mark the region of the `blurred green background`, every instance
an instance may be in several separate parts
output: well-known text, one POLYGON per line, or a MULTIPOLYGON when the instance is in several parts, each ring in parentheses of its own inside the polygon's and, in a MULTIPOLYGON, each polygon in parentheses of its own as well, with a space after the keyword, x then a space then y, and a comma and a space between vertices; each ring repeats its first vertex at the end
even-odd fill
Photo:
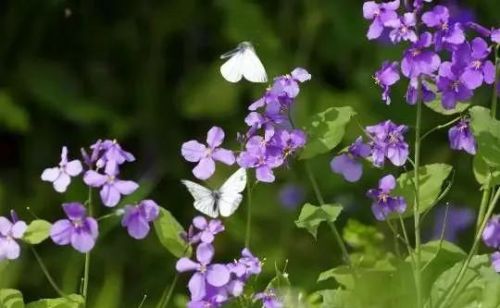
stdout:
MULTIPOLYGON (((195 214, 190 196, 178 180, 182 178, 192 179, 191 168, 180 156, 180 144, 189 139, 204 140, 206 132, 213 124, 225 128, 227 147, 237 148, 236 133, 246 129, 243 121, 247 106, 263 94, 266 85, 227 82, 219 75, 220 55, 246 39, 253 43, 270 77, 287 73, 297 66, 307 68, 313 77, 302 89, 294 109, 294 118, 303 125, 309 116, 330 106, 352 105, 359 113, 357 121, 363 125, 374 124, 387 118, 412 126, 415 109, 404 102, 405 82, 394 88, 390 108, 381 103, 380 93, 371 76, 385 59, 400 60, 402 49, 383 42, 369 42, 364 38, 368 23, 362 19, 360 0, 303 0, 249 1, 238 0, 194 1, 115 1, 9 0, 0 2, 0 213, 5 216, 12 207, 25 220, 33 219, 26 207, 42 218, 53 222, 63 216, 60 204, 67 201, 85 201, 86 193, 81 179, 74 181, 65 195, 54 192, 50 184, 40 181, 41 170, 58 164, 61 146, 68 146, 71 158, 79 157, 79 149, 89 145, 99 138, 117 138, 138 160, 124 168, 124 178, 139 180, 145 193, 169 210, 186 227, 195 214)), ((297 287, 309 292, 320 288, 315 283, 318 273, 340 263, 339 251, 328 229, 321 227, 317 241, 294 225, 299 209, 281 206, 278 191, 289 184, 301 185, 305 192, 305 201, 316 202, 301 162, 293 160, 288 167, 279 170, 276 184, 256 186, 254 198, 254 214, 251 249, 256 255, 266 258, 265 274, 259 280, 262 286, 273 276, 275 263, 283 265, 287 258, 291 282, 297 287)), ((173 279, 175 259, 162 247, 153 232, 144 242, 131 239, 115 220, 103 222, 97 247, 93 250, 89 294, 92 307, 137 307, 144 294, 148 295, 146 307, 155 304, 164 288, 173 279)), ((349 184, 328 170, 332 152, 311 162, 325 197, 344 204, 345 210, 339 222, 341 229, 348 218, 374 223, 365 193, 383 173, 403 171, 389 168, 368 171, 359 183, 349 184)), ((454 184, 447 199, 450 203, 476 209, 480 196, 470 168, 472 159, 468 154, 449 151, 446 131, 439 131, 425 141, 422 162, 447 162, 456 167, 454 184)), ((0 286, 21 289, 27 301, 55 296, 29 250, 24 246, 22 256, 17 262, 0 262, 0 286)), ((57 247, 47 240, 37 248, 59 284, 69 293, 79 289, 84 257, 68 247, 57 247)), ((222 262, 236 258, 243 247, 245 208, 243 204, 237 214, 226 221, 226 230, 216 241, 216 258, 222 262)), ((458 18, 473 18, 488 26, 499 26, 500 1, 472 0, 456 3, 458 18)), ((451 120, 424 109, 424 130, 451 120)), ((235 168, 219 167, 210 184, 217 186, 235 168)), ((345 146, 361 133, 355 121, 346 133, 345 146)), ((176 290, 177 301, 182 302, 188 275, 184 275, 176 290)), ((490 92, 485 90, 476 95, 473 103, 488 105, 490 92)), ((432 237, 434 221, 430 214, 425 221, 426 238, 432 237)), ((384 224, 379 226, 387 238, 382 244, 392 249, 392 239, 384 224)), ((472 236, 471 232, 459 235, 461 245, 468 245, 472 236)), ((101 206, 98 214, 105 214, 108 210, 101 206)))

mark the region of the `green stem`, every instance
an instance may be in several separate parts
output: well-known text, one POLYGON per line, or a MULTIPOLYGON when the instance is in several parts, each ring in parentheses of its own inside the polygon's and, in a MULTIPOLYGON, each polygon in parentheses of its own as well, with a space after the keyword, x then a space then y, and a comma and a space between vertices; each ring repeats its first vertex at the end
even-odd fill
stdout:
POLYGON ((245 243, 245 247, 249 249, 250 248, 251 230, 251 225, 252 215, 251 211, 252 203, 252 192, 253 188, 249 181, 247 184, 247 219, 246 224, 245 243))
POLYGON ((443 302, 438 307, 446 307, 446 305, 453 296, 462 279, 465 274, 469 264, 477 249, 480 241, 482 237, 482 234, 492 214, 494 209, 497 202, 500 197, 500 189, 497 189, 492 201, 489 205, 487 212, 476 235, 471 249, 468 254, 466 259, 453 283, 450 285, 452 286, 448 292, 444 294, 444 298, 443 302))
MULTIPOLYGON (((82 291, 82 295, 85 301, 85 306, 88 306, 88 297, 87 299, 89 281, 90 265, 90 252, 87 252, 85 255, 84 274, 82 291)), ((92 188, 89 187, 87 203, 89 216, 92 216, 92 188)))
POLYGON ((486 188, 484 189, 482 197, 479 211, 476 223, 476 231, 477 233, 484 219, 485 211, 486 213, 486 208, 490 200, 491 191, 491 187, 490 183, 491 179, 491 173, 489 173, 486 180, 486 188))
POLYGON ((414 208, 413 206, 414 214, 415 250, 415 260, 414 277, 416 286, 417 304, 418 308, 422 307, 422 299, 421 272, 420 268, 421 258, 421 253, 420 222, 420 201, 419 194, 420 182, 419 169, 420 165, 421 137, 420 135, 421 131, 422 105, 422 101, 418 101, 417 106, 415 132, 415 147, 414 145, 415 153, 414 161, 415 165, 414 178, 415 189, 414 208))
POLYGON ((43 261, 33 246, 30 247, 42 271, 53 288, 60 297, 66 297, 66 295, 58 286, 49 272, 43 261))
MULTIPOLYGON (((348 251, 334 223, 329 223, 329 225, 340 248, 344 261, 350 266, 352 265, 348 251)), ((325 202, 313 173, 307 161, 305 164, 306 171, 314 191, 317 199, 320 204, 324 206, 325 202)))
POLYGON ((165 288, 165 289, 161 297, 160 301, 157 306, 157 308, 160 308, 167 307, 170 301, 172 296, 179 277, 179 273, 176 273, 176 274, 173 281, 172 282, 169 287, 165 288))
POLYGON ((451 125, 455 123, 461 119, 462 117, 460 116, 444 124, 439 125, 431 129, 425 133, 420 137, 420 141, 424 140, 428 135, 440 129, 446 128, 451 125))

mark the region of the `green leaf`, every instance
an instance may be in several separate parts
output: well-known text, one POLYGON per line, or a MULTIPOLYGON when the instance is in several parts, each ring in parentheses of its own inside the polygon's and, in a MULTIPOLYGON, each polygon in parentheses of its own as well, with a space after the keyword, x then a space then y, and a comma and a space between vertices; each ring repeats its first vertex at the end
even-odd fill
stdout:
POLYGON ((341 142, 344 135, 346 126, 356 113, 352 107, 347 106, 345 107, 333 107, 315 115, 312 117, 309 125, 305 127, 308 137, 307 143, 300 156, 300 159, 308 159, 320 154, 325 153, 333 149, 341 142))
MULTIPOLYGON (((484 307, 482 304, 485 296, 491 296, 489 292, 485 293, 485 289, 490 284, 494 283, 498 286, 500 276, 484 276, 494 271, 491 267, 490 259, 488 255, 476 255, 471 260, 467 268, 463 277, 459 283, 453 296, 448 303, 447 307, 484 307)), ((434 283, 432 287, 430 300, 433 306, 437 306, 443 299, 444 294, 451 288, 462 266, 463 261, 459 261, 450 268, 441 274, 434 283)), ((498 289, 494 292, 499 295, 498 289)))
POLYGON ((26 243, 34 245, 42 242, 49 237, 51 225, 50 223, 44 220, 33 220, 29 225, 23 237, 23 239, 26 243))
POLYGON ((80 308, 84 307, 84 300, 82 296, 75 294, 71 294, 66 297, 62 298, 47 299, 43 299, 27 304, 26 308, 80 308))
POLYGON ((13 289, 1 289, 0 292, 0 308, 23 308, 25 307, 22 293, 20 291, 13 289))
POLYGON ((473 171, 477 182, 482 185, 486 186, 487 185, 494 186, 500 184, 500 169, 496 168, 489 167, 488 165, 480 153, 475 154, 473 160, 473 171), (487 183, 487 177, 491 173, 490 183, 487 183))
POLYGON ((464 112, 465 110, 471 106, 470 102, 458 102, 455 107, 456 108, 450 109, 446 109, 442 106, 441 99, 442 98, 441 93, 438 93, 437 89, 435 84, 427 83, 426 82, 426 86, 432 90, 432 92, 436 93, 436 97, 433 101, 423 104, 432 110, 443 115, 451 115, 464 112))
POLYGON ((317 230, 319 226, 322 222, 334 223, 342 210, 342 206, 338 204, 325 204, 319 207, 308 203, 306 203, 302 208, 299 218, 295 222, 296 226, 300 228, 305 228, 316 238, 317 234, 317 230))
MULTIPOLYGON (((419 198, 420 205, 419 212, 423 212, 430 209, 437 202, 435 202, 440 195, 444 182, 449 176, 453 168, 446 164, 431 164, 419 167, 419 177, 420 181, 419 198)), ((401 174, 397 180, 397 186, 391 195, 404 197, 408 206, 406 212, 401 216, 406 217, 413 216, 414 199, 415 195, 414 182, 414 170, 401 174)), ((396 218, 399 216, 391 215, 390 218, 396 218)))
POLYGON ((159 239, 161 244, 171 253, 178 258, 191 255, 191 250, 186 250, 187 246, 186 242, 182 239, 181 234, 185 232, 183 228, 179 222, 175 219, 169 211, 163 208, 160 208, 160 214, 158 218, 154 223, 154 228, 159 239))
POLYGON ((356 299, 352 292, 344 290, 340 288, 335 290, 324 290, 318 291, 322 298, 322 302, 320 308, 329 308, 333 307, 338 308, 347 308, 358 307, 358 303, 356 303, 356 299))
POLYGON ((489 167, 500 167, 500 121, 493 119, 490 114, 490 110, 486 108, 478 106, 471 108, 469 112, 471 117, 471 125, 473 133, 477 139, 478 151, 489 167))

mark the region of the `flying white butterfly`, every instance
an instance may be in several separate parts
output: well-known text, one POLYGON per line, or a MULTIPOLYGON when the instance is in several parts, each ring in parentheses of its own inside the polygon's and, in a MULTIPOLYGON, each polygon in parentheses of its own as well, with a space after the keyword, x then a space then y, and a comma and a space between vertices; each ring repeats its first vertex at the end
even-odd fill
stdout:
POLYGON ((250 42, 242 42, 237 47, 237 48, 222 55, 220 58, 223 59, 229 58, 220 68, 220 72, 225 79, 230 82, 235 83, 241 80, 242 76, 250 82, 260 83, 264 83, 268 80, 265 68, 260 60, 257 56, 253 46, 250 42))
POLYGON ((247 180, 246 169, 241 168, 232 174, 218 190, 211 190, 199 184, 186 180, 181 181, 187 188, 193 197, 195 209, 210 217, 215 218, 219 216, 227 217, 233 214, 239 206, 243 197, 241 193, 245 188, 247 180))

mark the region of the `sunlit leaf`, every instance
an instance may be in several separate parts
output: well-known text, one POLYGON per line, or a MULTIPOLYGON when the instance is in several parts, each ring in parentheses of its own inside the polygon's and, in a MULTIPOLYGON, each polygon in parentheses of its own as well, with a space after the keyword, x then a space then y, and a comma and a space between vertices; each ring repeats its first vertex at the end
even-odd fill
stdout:
POLYGON ((489 167, 500 167, 500 121, 492 118, 490 114, 490 110, 486 108, 478 106, 475 106, 469 110, 471 118, 471 125, 473 133, 476 138, 478 147, 478 151, 482 156, 489 167))
POLYGON ((0 289, 0 308, 23 308, 25 307, 22 293, 20 291, 13 289, 0 289))
POLYGON ((344 135, 346 126, 350 121, 352 117, 357 114, 352 107, 346 106, 348 107, 333 107, 326 110, 313 116, 309 123, 305 128, 308 138, 307 143, 300 156, 300 159, 308 159, 320 154, 325 153, 333 149, 341 142, 344 135))
POLYGON ((338 204, 326 204, 319 207, 308 203, 306 203, 302 208, 301 212, 298 218, 295 222, 297 227, 306 229, 316 238, 317 234, 317 230, 319 226, 322 222, 334 223, 342 210, 342 206, 338 204))
POLYGON ((84 308, 84 300, 82 296, 76 294, 72 294, 63 298, 43 299, 33 302, 26 304, 26 308, 84 308))
POLYGON ((187 249, 187 244, 181 236, 182 233, 185 232, 183 228, 179 222, 175 219, 169 211, 163 208, 160 208, 160 214, 158 218, 154 223, 154 228, 159 239, 161 244, 171 253, 176 257, 189 256, 191 251, 187 249))
POLYGON ((34 245, 42 242, 49 237, 51 225, 50 223, 44 220, 34 220, 29 224, 27 229, 23 237, 23 239, 26 243, 34 245))

